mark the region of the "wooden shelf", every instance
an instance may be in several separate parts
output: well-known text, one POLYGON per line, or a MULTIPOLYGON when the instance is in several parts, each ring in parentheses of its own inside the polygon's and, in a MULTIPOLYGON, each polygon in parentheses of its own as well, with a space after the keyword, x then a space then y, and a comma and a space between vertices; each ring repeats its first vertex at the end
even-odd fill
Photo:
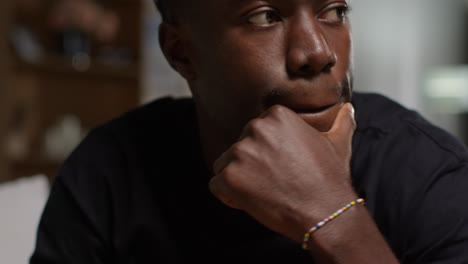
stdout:
MULTIPOLYGON (((2 109, 4 117, 0 116, 0 183, 7 181, 39 174, 46 174, 51 181, 64 160, 48 160, 45 152, 45 139, 51 127, 55 127, 66 116, 73 115, 79 119, 83 131, 88 131, 138 106, 140 95, 140 88, 141 6, 139 1, 127 0, 99 0, 95 2, 114 12, 120 17, 121 22, 117 38, 105 44, 87 36, 90 41, 90 51, 89 64, 81 70, 74 67, 72 59, 60 55, 57 38, 60 34, 51 30, 45 22, 44 14, 28 15, 15 11, 14 7, 18 2, 7 0, 12 6, 11 10, 0 9, 3 18, 8 15, 12 16, 11 20, 2 22, 0 29, 4 28, 3 32, 8 32, 8 28, 19 22, 36 34, 45 54, 36 64, 11 55, 11 46, 0 45, 0 54, 6 54, 9 59, 8 67, 0 68, 0 80, 5 88, 1 89, 2 109), (109 47, 123 54, 122 63, 108 64, 99 55, 105 54, 109 47), (19 142, 19 151, 22 155, 16 155, 14 144, 7 150, 3 148, 2 139, 6 142, 17 142, 9 140, 13 136, 19 142), (13 159, 13 157, 28 157, 23 160, 13 159)), ((58 141, 59 145, 62 139, 59 135, 58 141)), ((34 13, 36 9, 29 11, 34 13)))
POLYGON ((19 71, 25 71, 41 73, 62 74, 73 75, 77 77, 88 78, 98 77, 105 78, 128 79, 138 79, 140 71, 139 63, 135 62, 127 65, 116 66, 97 62, 96 59, 91 58, 89 69, 83 71, 79 71, 74 68, 72 64, 71 59, 56 55, 47 55, 38 63, 27 62, 18 58, 14 59, 13 66, 19 71))

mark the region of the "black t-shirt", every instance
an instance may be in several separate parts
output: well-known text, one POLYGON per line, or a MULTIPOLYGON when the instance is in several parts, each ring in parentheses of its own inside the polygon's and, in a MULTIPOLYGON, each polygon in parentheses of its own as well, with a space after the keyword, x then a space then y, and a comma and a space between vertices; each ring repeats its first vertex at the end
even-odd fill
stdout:
MULTIPOLYGON (((191 99, 164 98, 139 108, 92 131, 64 164, 56 177, 39 226, 36 249, 31 259, 31 264, 72 263, 94 264, 101 263, 293 263, 313 263, 312 257, 296 243, 267 229, 243 212, 223 206, 208 190, 209 175, 202 161, 194 103, 191 99)), ((402 263, 468 263, 468 157, 466 148, 449 134, 427 122, 417 114, 379 95, 355 93, 353 98, 358 126, 353 139, 352 178, 356 192, 367 200, 366 206, 376 222, 381 232, 402 263)))

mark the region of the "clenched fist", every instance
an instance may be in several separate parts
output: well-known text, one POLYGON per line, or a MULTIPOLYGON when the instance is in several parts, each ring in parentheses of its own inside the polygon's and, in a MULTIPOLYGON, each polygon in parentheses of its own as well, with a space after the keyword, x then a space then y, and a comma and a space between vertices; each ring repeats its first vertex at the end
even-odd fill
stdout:
POLYGON ((351 184, 350 176, 351 142, 355 127, 354 110, 351 104, 347 103, 339 111, 331 129, 327 132, 321 133, 307 123, 295 112, 285 107, 277 105, 272 107, 259 117, 250 121, 245 127, 239 140, 220 156, 214 165, 215 176, 211 179, 209 187, 213 194, 225 204, 244 211, 272 230, 299 241, 304 233, 309 228, 345 204, 357 198, 351 184))

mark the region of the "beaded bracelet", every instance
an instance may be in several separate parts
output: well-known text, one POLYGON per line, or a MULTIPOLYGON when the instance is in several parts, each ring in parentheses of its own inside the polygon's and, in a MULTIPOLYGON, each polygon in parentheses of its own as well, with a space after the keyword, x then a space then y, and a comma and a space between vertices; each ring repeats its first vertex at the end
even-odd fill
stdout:
POLYGON ((303 249, 306 250, 308 249, 308 243, 310 238, 312 234, 323 226, 337 217, 346 211, 353 206, 357 204, 365 204, 365 199, 361 198, 351 202, 340 209, 336 211, 336 212, 324 219, 320 222, 311 228, 310 228, 308 232, 304 234, 304 236, 302 246, 303 249))

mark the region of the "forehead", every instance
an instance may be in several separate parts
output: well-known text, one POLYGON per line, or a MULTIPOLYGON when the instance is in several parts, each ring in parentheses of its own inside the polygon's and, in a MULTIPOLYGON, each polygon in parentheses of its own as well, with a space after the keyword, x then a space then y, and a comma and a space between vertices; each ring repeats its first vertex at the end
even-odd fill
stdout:
POLYGON ((348 4, 351 0, 202 0, 204 6, 201 8, 207 8, 211 7, 217 10, 227 10, 249 5, 259 5, 266 4, 264 5, 286 6, 304 6, 308 5, 313 6, 321 6, 325 4, 329 4, 337 2, 344 2, 348 4))

